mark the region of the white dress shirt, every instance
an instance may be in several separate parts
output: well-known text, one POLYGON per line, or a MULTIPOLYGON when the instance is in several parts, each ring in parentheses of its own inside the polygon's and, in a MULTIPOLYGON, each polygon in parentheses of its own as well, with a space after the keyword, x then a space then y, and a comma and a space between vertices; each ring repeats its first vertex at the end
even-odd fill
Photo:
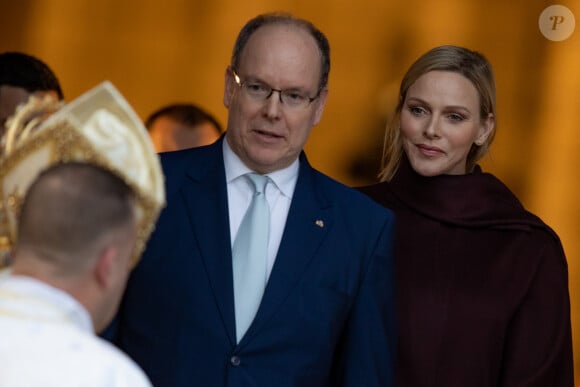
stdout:
MULTIPOLYGON (((267 174, 271 181, 266 188, 266 196, 270 209, 270 228, 268 250, 268 261, 267 274, 269 278, 278 250, 282 237, 292 198, 298 177, 299 161, 295 160, 291 165, 284 169, 267 174)), ((231 149, 226 138, 223 142, 223 151, 227 186, 231 241, 232 247, 240 224, 250 204, 254 190, 251 186, 249 181, 241 176, 254 171, 248 168, 231 149)))
POLYGON ((5 273, 0 276, 0 387, 98 387, 150 387, 151 385, 144 373, 130 358, 109 343, 94 335, 92 322, 86 309, 72 297, 61 290, 29 277, 8 275, 5 273))

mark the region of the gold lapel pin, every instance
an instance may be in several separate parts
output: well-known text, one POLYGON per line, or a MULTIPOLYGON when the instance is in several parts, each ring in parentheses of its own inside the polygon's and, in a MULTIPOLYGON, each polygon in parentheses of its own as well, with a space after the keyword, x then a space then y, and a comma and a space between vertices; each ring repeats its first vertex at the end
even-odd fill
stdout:
POLYGON ((323 228, 324 226, 324 222, 321 220, 316 220, 315 223, 318 227, 323 228))

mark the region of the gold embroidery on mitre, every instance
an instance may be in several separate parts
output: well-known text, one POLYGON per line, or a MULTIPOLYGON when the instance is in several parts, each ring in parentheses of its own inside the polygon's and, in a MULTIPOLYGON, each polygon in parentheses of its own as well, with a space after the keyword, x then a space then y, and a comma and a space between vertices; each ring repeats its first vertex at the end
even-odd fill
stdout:
POLYGON ((145 129, 119 93, 109 84, 102 84, 66 107, 61 115, 47 116, 61 106, 53 101, 32 98, 9 122, 10 127, 2 141, 3 147, 0 152, 0 268, 2 256, 7 255, 17 239, 17 220, 21 205, 29 186, 40 172, 58 163, 75 161, 93 164, 104 168, 122 179, 135 192, 137 212, 138 241, 134 254, 133 265, 137 262, 154 227, 155 222, 164 204, 163 178, 158 160, 145 129))

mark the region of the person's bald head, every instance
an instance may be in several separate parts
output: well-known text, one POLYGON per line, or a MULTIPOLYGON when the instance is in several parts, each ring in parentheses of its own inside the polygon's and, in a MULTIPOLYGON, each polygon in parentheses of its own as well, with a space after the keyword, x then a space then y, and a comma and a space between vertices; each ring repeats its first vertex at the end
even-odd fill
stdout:
POLYGON ((114 239, 123 239, 135 229, 134 196, 133 191, 117 176, 93 165, 78 163, 66 163, 54 166, 43 172, 31 186, 25 198, 20 214, 16 250, 31 252, 35 258, 51 265, 63 274, 73 273, 90 264, 91 259, 98 254, 100 249, 114 239))

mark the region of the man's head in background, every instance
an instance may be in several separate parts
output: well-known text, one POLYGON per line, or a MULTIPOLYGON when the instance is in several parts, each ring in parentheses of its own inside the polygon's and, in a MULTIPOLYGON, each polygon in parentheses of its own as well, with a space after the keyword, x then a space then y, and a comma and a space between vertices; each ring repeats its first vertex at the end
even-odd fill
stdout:
POLYGON ((172 104, 161 108, 152 113, 144 123, 147 128, 157 153, 178 150, 211 144, 218 139, 222 132, 221 124, 209 113, 194 104, 172 104))
POLYGON ((19 52, 6 52, 0 54, 0 137, 5 129, 4 126, 6 121, 15 111, 18 105, 27 101, 30 95, 42 96, 49 94, 58 100, 64 100, 63 93, 59 82, 52 70, 43 62, 37 58, 27 54, 19 52))

